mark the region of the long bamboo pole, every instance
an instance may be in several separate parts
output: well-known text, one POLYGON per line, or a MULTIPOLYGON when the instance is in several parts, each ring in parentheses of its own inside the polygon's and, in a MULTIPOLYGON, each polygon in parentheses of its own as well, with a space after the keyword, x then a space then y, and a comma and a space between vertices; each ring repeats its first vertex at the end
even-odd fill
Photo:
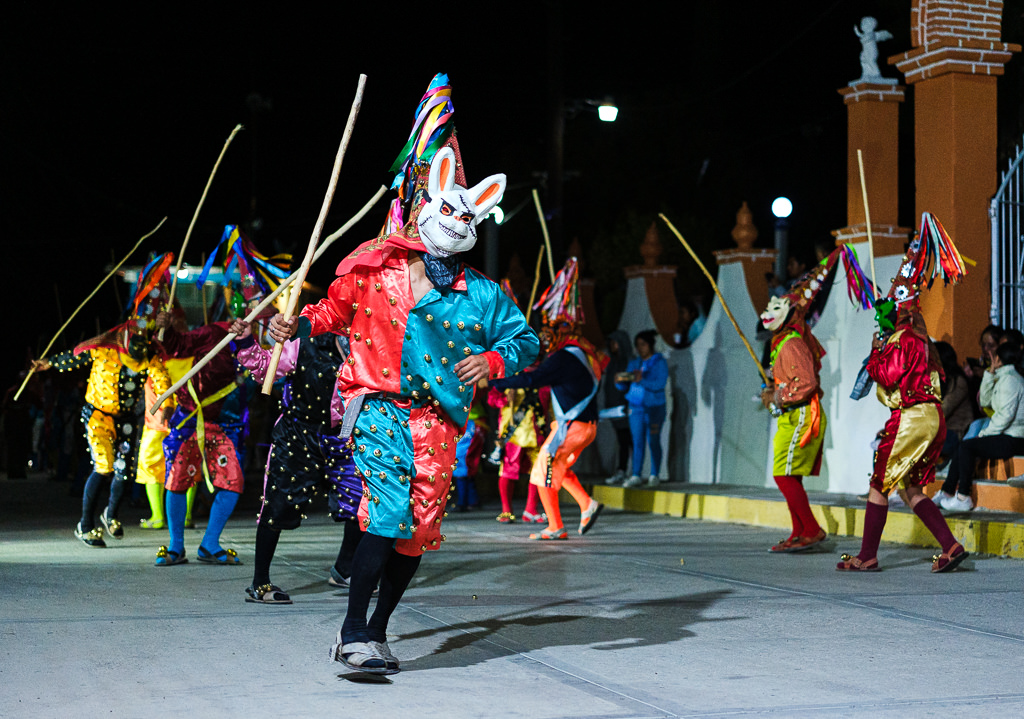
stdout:
POLYGON ((538 287, 540 278, 542 260, 545 252, 545 246, 541 244, 536 263, 535 272, 535 276, 530 295, 526 317, 527 324, 529 324, 533 307, 534 301, 538 287))
MULTIPOLYGON (((79 306, 74 310, 49 342, 38 359, 44 359, 57 339, 77 314, 85 305, 131 256, 144 240, 156 233, 167 219, 165 216, 152 231, 142 236, 124 257, 104 278, 79 306)), ((14 397, 15 402, 19 397, 34 371, 30 369, 14 397)))
MULTIPOLYGON (((188 228, 180 250, 177 257, 177 261, 172 278, 172 283, 167 304, 164 309, 169 312, 173 307, 173 301, 175 296, 178 274, 184 261, 185 251, 198 217, 223 157, 237 133, 243 129, 242 124, 237 124, 225 142, 212 170, 188 228)), ((164 332, 162 327, 158 333, 158 339, 162 341, 164 332)))
POLYGON ((547 247, 549 272, 552 284, 555 278, 555 272, 549 234, 537 189, 533 188, 532 194, 541 226, 546 248, 547 247))
POLYGON ((713 277, 681 234, 662 212, 659 216, 680 241, 684 247, 708 279, 724 310, 755 364, 766 386, 771 383, 765 371, 744 334, 740 328, 719 289, 713 277))
MULTIPOLYGON (((337 152, 328 188, 325 194, 320 213, 312 233, 303 262, 298 270, 299 274, 291 290, 284 315, 285 319, 291 318, 294 314, 300 298, 302 287, 331 205, 337 184, 343 159, 353 132, 355 122, 360 110, 367 76, 360 74, 355 97, 352 104, 342 139, 337 152)), ((270 395, 283 348, 283 343, 277 343, 274 348, 262 388, 262 394, 270 395)))
MULTIPOLYGON (((189 371, 160 396, 149 410, 150 414, 155 414, 161 404, 183 386, 218 353, 237 336, 233 333, 229 333, 202 358, 193 364, 189 371)), ((334 242, 342 236, 365 216, 387 192, 387 187, 382 185, 375 194, 357 213, 340 228, 321 242, 313 257, 313 262, 320 258, 334 242)), ((295 271, 281 282, 279 286, 250 311, 244 319, 247 323, 255 320, 265 308, 271 305, 297 278, 299 273, 295 271)))
POLYGON ((872 225, 871 223, 862 152, 859 148, 857 154, 862 195, 865 213, 865 219, 868 242, 869 257, 871 273, 871 280, 874 287, 873 292, 874 296, 873 299, 877 299, 877 287, 873 246, 872 225))

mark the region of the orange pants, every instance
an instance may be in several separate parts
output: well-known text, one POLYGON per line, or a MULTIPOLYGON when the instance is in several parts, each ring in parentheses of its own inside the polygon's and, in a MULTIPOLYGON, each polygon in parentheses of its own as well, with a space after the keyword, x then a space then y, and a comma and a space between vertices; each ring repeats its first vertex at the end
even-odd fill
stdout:
POLYGON ((557 428, 557 422, 551 423, 551 432, 541 448, 538 460, 533 464, 530 481, 537 486, 541 501, 548 518, 550 530, 562 529, 563 524, 558 501, 558 491, 564 487, 584 511, 590 506, 591 498, 583 488, 571 468, 584 448, 593 442, 596 436, 597 424, 577 421, 570 424, 566 437, 553 458, 551 486, 546 486, 549 460, 548 448, 557 428))

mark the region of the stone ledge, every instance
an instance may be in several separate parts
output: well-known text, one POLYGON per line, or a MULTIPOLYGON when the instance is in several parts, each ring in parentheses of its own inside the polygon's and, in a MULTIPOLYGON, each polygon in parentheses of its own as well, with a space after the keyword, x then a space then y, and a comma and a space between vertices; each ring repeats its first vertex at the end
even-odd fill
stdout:
MULTIPOLYGON (((664 514, 673 517, 778 528, 787 531, 791 528, 789 511, 781 494, 771 489, 745 486, 703 485, 671 482, 656 488, 626 488, 596 484, 589 487, 593 497, 610 508, 639 512, 664 514)), ((959 542, 970 552, 1013 558, 1024 558, 1024 515, 1006 512, 977 511, 947 516, 947 522, 959 542)), ((811 492, 811 506, 816 518, 831 536, 862 537, 865 503, 852 495, 811 492)), ((907 507, 891 507, 882 540, 916 546, 936 547, 935 539, 907 507)))

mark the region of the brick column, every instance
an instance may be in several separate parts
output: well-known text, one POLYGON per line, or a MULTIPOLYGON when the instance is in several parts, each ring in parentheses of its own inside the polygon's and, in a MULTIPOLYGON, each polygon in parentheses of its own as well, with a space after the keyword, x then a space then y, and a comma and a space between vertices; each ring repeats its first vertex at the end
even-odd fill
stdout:
POLYGON ((736 215, 737 222, 731 234, 738 247, 733 249, 713 251, 718 265, 737 263, 742 264, 747 288, 752 304, 757 312, 761 312, 767 305, 770 293, 766 277, 767 273, 774 273, 777 251, 773 249, 762 249, 753 247, 759 233, 752 221, 752 214, 745 200, 736 215))
POLYGON ((656 223, 652 222, 646 233, 640 248, 645 265, 625 267, 623 271, 627 280, 638 278, 643 278, 648 308, 657 330, 666 344, 672 346, 673 336, 677 329, 678 317, 678 304, 675 296, 674 283, 677 272, 677 266, 666 266, 657 264, 662 251, 656 223))
POLYGON ((1004 74, 1004 65, 1022 46, 1000 42, 1002 0, 914 0, 912 7, 912 50, 888 59, 905 75, 906 83, 915 85, 915 160, 917 217, 924 211, 932 212, 943 224, 962 254, 976 262, 963 283, 954 290, 924 292, 922 304, 930 335, 952 343, 961 357, 976 351, 978 334, 988 322, 990 303, 990 239, 987 212, 989 201, 997 187, 997 76, 1004 74))
MULTIPOLYGON (((910 229, 898 226, 898 110, 905 97, 905 87, 895 85, 858 82, 838 90, 847 108, 848 122, 847 183, 847 226, 832 232, 837 244, 867 242, 866 219, 857 154, 858 148, 862 152, 872 227, 873 249, 875 256, 902 255, 910 229)), ((883 286, 886 281, 879 277, 878 283, 883 286)), ((866 266, 869 258, 861 257, 866 266)))

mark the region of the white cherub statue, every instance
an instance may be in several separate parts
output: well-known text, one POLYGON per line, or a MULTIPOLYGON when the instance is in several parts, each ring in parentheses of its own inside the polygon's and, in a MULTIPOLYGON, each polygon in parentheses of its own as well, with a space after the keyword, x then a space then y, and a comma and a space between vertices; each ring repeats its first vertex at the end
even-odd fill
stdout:
POLYGON ((860 27, 854 27, 854 31, 861 43, 860 63, 862 68, 861 78, 852 82, 851 85, 864 82, 890 84, 896 84, 896 79, 882 77, 878 65, 878 42, 893 39, 891 33, 884 30, 877 30, 877 20, 870 16, 866 16, 861 19, 860 27))

